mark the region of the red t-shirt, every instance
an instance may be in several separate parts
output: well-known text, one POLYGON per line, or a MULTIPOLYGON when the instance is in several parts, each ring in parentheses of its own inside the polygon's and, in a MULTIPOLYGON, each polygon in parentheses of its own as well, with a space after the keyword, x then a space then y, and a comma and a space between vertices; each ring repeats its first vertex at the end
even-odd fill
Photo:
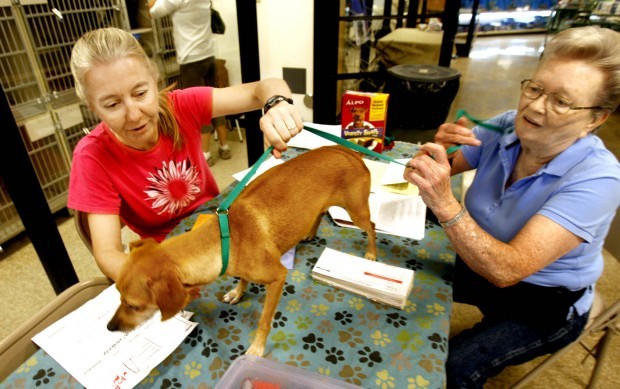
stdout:
POLYGON ((171 138, 161 135, 155 148, 145 151, 135 150, 121 143, 105 123, 101 123, 78 143, 74 151, 69 186, 68 207, 89 213, 118 214, 124 223, 143 238, 152 237, 160 241, 185 217, 201 205, 219 194, 217 185, 203 155, 201 139, 201 127, 211 122, 212 108, 212 87, 196 87, 173 91, 168 95, 178 122, 183 145, 180 150, 174 148, 171 138))

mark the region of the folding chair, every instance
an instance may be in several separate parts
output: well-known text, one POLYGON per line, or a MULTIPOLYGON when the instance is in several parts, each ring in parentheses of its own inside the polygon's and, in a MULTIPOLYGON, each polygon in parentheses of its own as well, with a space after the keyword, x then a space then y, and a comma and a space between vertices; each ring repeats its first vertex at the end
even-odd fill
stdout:
POLYGON ((611 306, 605 307, 602 299, 598 293, 595 296, 595 302, 590 314, 589 322, 581 335, 572 343, 554 353, 524 376, 511 387, 515 389, 523 387, 546 369, 553 363, 567 352, 574 346, 579 344, 587 350, 588 354, 584 359, 590 356, 595 357, 595 365, 591 375, 588 387, 592 388, 596 387, 601 375, 601 367, 608 358, 612 337, 620 332, 620 300, 616 300, 611 306), (590 348, 583 342, 586 337, 601 333, 602 331, 603 335, 594 347, 590 348))
POLYGON ((50 325, 82 305, 89 300, 96 296, 112 284, 110 280, 104 277, 99 277, 77 283, 68 288, 56 297, 33 316, 22 324, 4 339, 0 343, 0 383, 23 363, 40 348, 30 339, 50 325))

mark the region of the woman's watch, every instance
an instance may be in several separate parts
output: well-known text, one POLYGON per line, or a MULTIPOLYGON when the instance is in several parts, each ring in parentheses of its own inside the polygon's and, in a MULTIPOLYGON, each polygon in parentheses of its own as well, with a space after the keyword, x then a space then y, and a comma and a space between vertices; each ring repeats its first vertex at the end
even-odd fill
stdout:
POLYGON ((289 104, 293 105, 293 100, 290 98, 286 97, 282 95, 274 95, 268 99, 263 108, 265 114, 266 112, 278 103, 282 101, 286 101, 289 104))

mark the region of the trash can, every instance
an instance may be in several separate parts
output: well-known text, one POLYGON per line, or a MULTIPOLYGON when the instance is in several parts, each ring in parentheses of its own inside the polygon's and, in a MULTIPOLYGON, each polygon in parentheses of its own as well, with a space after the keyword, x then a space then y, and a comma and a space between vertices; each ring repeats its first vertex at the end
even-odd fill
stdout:
POLYGON ((452 103, 458 91, 461 73, 453 69, 440 66, 416 64, 403 64, 389 68, 384 91, 390 94, 388 112, 387 129, 400 129, 423 130, 437 128, 446 120, 452 103))

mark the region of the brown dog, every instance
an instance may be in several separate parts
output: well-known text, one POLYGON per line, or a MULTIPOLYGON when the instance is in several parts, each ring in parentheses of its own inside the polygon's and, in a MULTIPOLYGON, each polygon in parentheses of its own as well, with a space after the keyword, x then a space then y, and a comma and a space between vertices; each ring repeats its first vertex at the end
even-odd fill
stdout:
MULTIPOLYGON (((371 222, 368 201, 371 181, 369 171, 357 153, 341 146, 327 146, 307 152, 268 170, 249 184, 232 204, 229 210, 230 244, 230 259, 225 275, 240 277, 238 285, 223 297, 223 301, 234 304, 241 299, 249 282, 266 284, 266 298, 255 338, 246 354, 262 356, 273 318, 286 280, 287 270, 279 261, 282 255, 301 241, 310 239, 315 236, 322 217, 329 207, 335 205, 346 209, 356 225, 368 234, 368 242, 365 258, 376 260, 375 224, 371 222)), ((121 305, 107 326, 111 330, 130 330, 150 317, 159 308, 163 320, 170 318, 186 306, 198 292, 198 286, 211 283, 218 278, 222 267, 220 231, 217 215, 212 215, 203 225, 189 232, 164 240, 160 245, 151 239, 134 242, 128 261, 124 265, 116 285, 121 295, 121 305)))

